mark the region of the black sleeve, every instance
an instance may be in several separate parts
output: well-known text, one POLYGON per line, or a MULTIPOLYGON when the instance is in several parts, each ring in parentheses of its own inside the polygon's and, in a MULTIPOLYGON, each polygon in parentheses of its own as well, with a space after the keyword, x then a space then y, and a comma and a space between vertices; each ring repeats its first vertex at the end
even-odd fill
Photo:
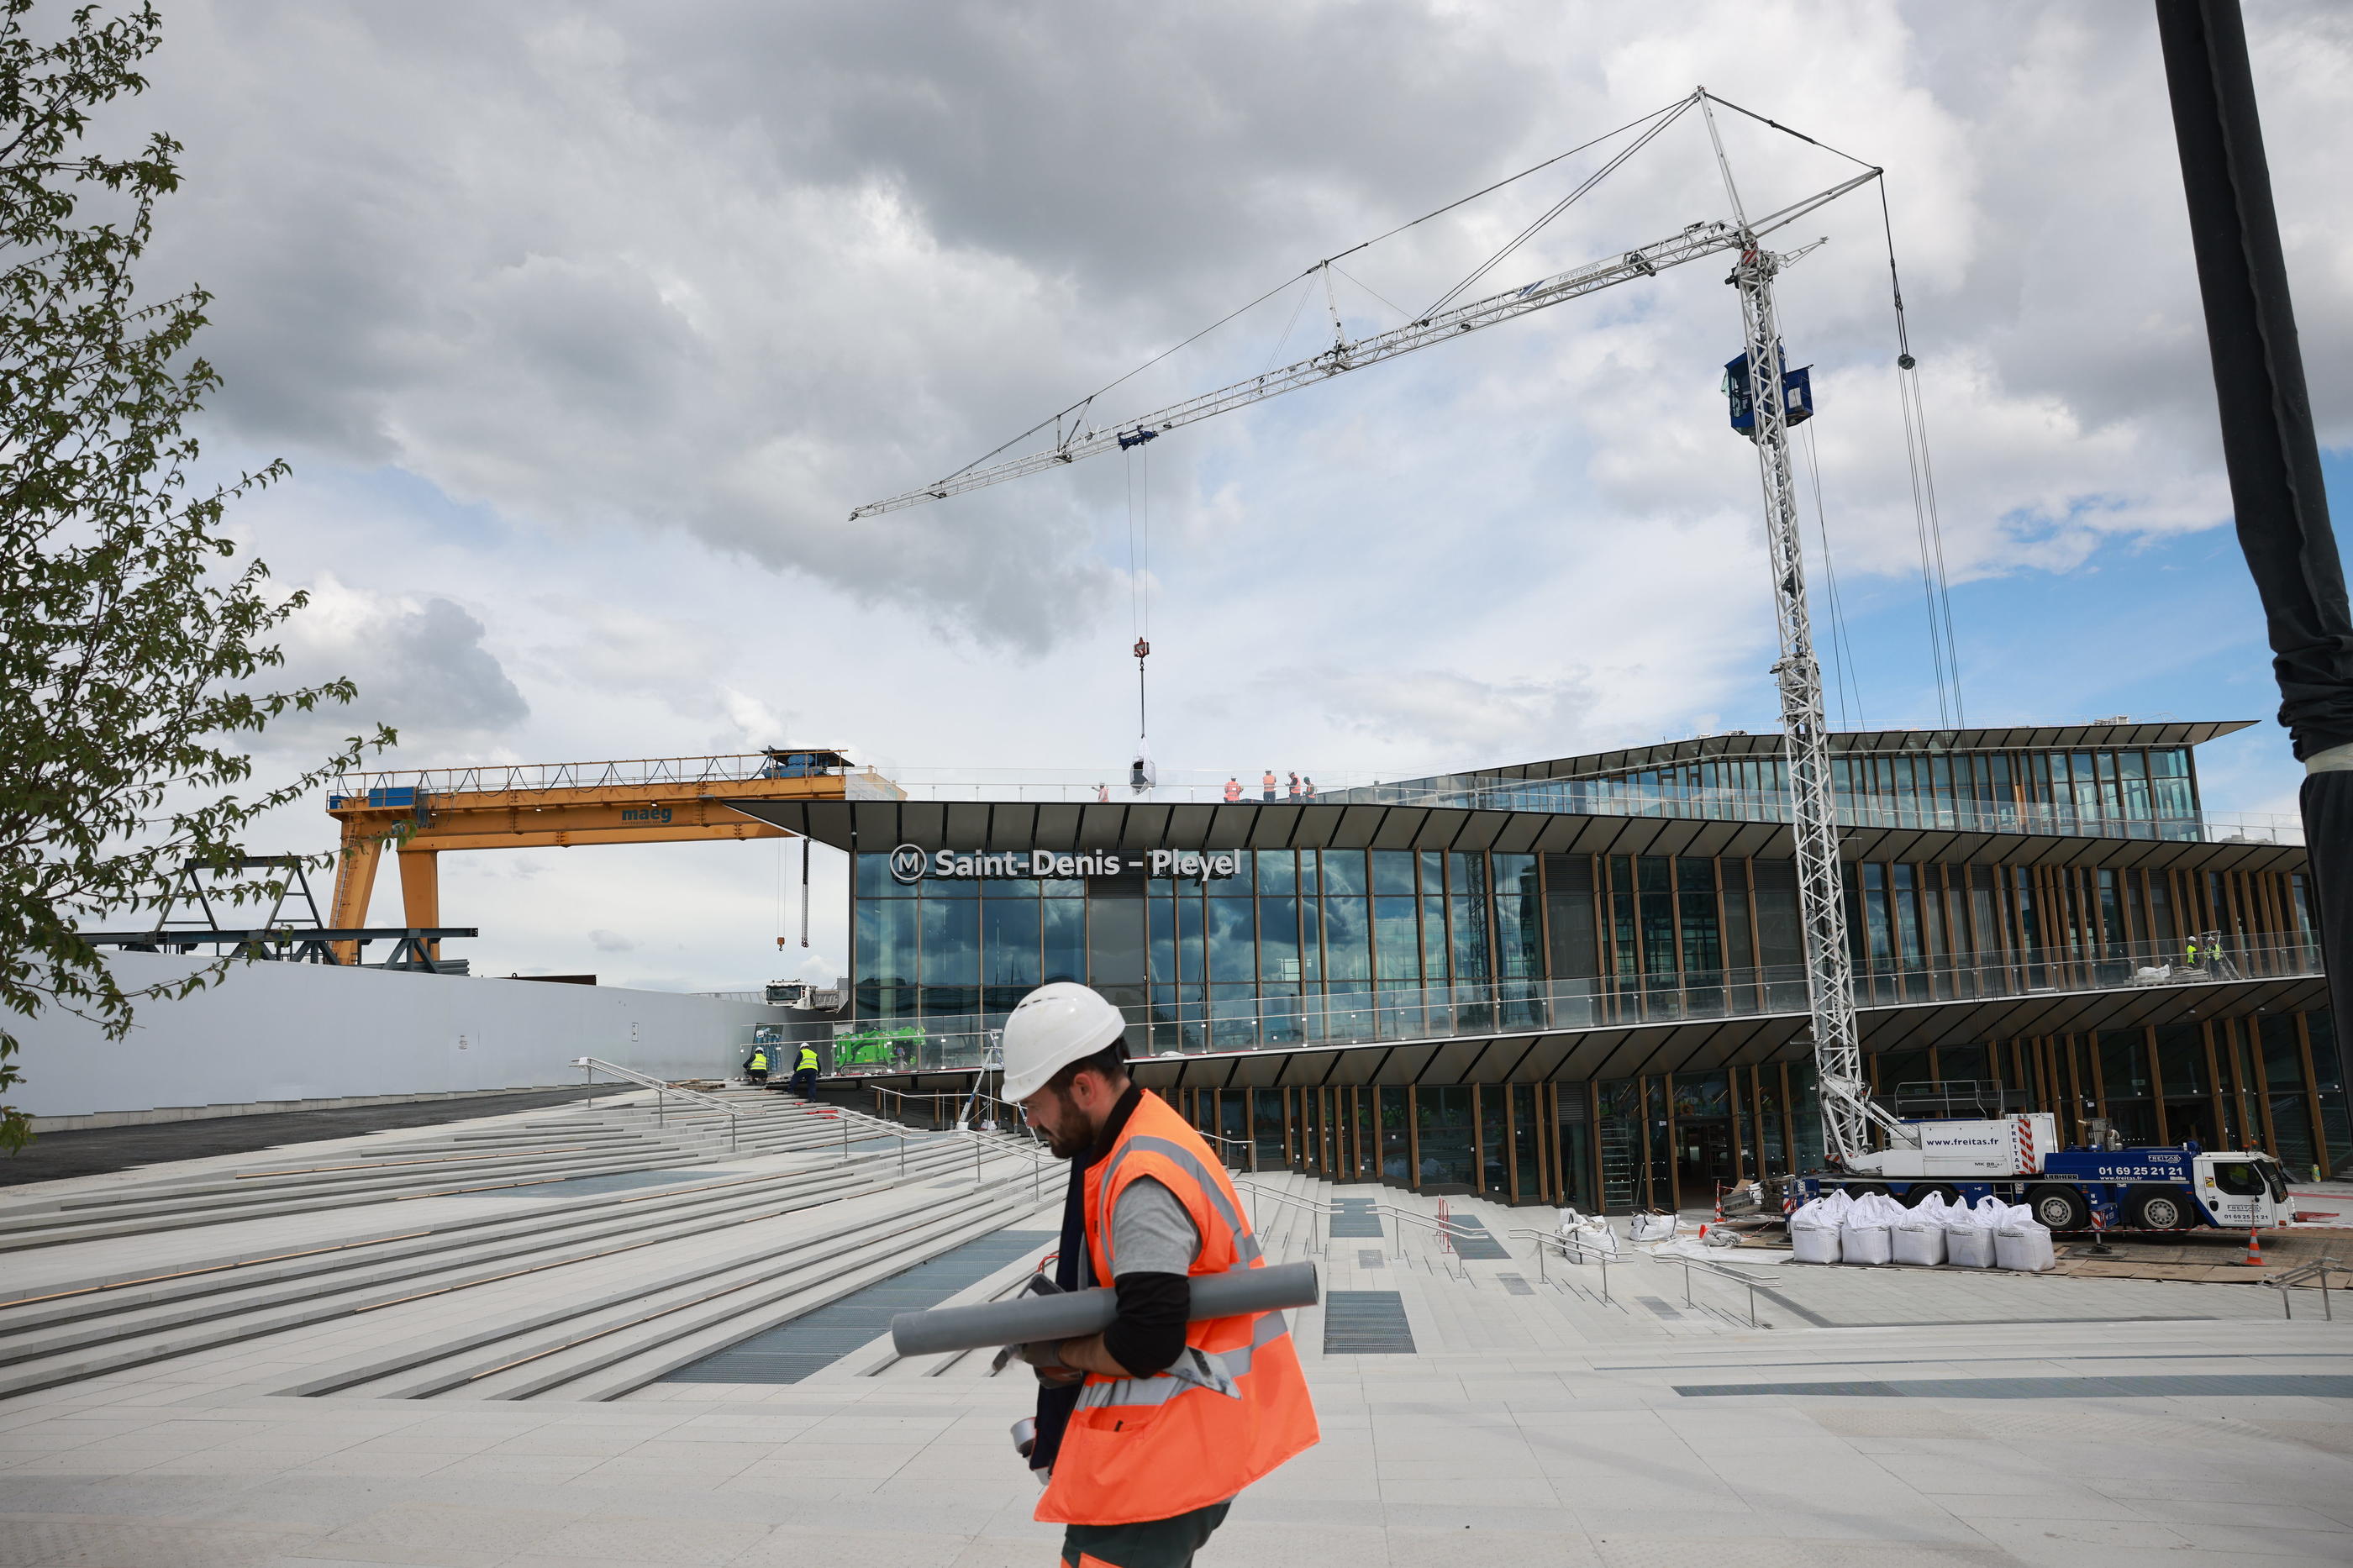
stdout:
POLYGON ((1137 1376, 1156 1374, 1176 1362, 1184 1350, 1190 1303, 1189 1278, 1177 1273, 1132 1272, 1120 1276, 1115 1282, 1117 1315, 1103 1336, 1105 1351, 1115 1363, 1137 1376))

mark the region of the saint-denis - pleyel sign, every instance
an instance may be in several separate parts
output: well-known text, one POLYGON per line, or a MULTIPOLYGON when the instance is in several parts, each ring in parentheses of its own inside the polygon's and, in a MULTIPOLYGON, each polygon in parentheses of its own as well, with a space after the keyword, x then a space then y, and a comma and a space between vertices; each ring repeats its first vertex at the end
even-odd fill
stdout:
POLYGON ((1039 849, 982 853, 950 850, 927 851, 914 845, 902 845, 890 853, 889 862, 892 879, 906 886, 931 879, 1068 879, 1142 875, 1152 879, 1227 879, 1239 874, 1240 850, 1219 851, 1156 849, 1125 857, 1111 850, 1068 853, 1039 849))

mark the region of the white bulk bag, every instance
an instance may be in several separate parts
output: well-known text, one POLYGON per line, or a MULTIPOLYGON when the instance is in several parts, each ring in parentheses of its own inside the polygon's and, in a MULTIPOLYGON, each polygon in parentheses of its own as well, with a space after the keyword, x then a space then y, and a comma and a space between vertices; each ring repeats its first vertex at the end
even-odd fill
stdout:
POLYGON ((1789 1216, 1788 1226, 1792 1245, 1793 1261, 1810 1263, 1836 1264, 1841 1260, 1841 1242, 1836 1210, 1829 1198, 1815 1198, 1802 1205, 1789 1216))
POLYGON ((1851 1220, 1841 1228, 1840 1237, 1842 1260, 1849 1264, 1877 1265, 1892 1262, 1892 1230, 1883 1224, 1866 1222, 1858 1224, 1851 1220))
POLYGON ((1639 1244, 1664 1241, 1674 1237, 1678 1228, 1678 1217, 1671 1214, 1639 1213, 1632 1216, 1628 1240, 1639 1244))
POLYGON ((1986 1227, 1970 1223, 1946 1226, 1946 1264, 1955 1267, 1988 1268, 1995 1266, 1995 1232, 1986 1227))
MULTIPOLYGON (((1614 1258, 1619 1250, 1618 1236, 1606 1218, 1599 1216, 1586 1217, 1569 1237, 1571 1240, 1582 1244, 1587 1250, 1614 1258)), ((1573 1253, 1572 1257, 1581 1262, 1585 1258, 1573 1253)))
POLYGON ((2030 1219, 2007 1223, 1994 1233, 1996 1262, 2000 1268, 2011 1270, 2035 1272, 2045 1271, 2054 1267, 2055 1258, 2050 1230, 2030 1219))
POLYGON ((1849 1264, 1876 1265, 1892 1261, 1892 1223, 1904 1214, 1900 1205, 1883 1194, 1868 1194, 1854 1200, 1841 1222, 1842 1259, 1849 1264))
POLYGON ((1946 1261, 1946 1227, 1935 1219, 1911 1219, 1897 1226, 1891 1230, 1893 1261, 1914 1266, 1936 1266, 1946 1261))

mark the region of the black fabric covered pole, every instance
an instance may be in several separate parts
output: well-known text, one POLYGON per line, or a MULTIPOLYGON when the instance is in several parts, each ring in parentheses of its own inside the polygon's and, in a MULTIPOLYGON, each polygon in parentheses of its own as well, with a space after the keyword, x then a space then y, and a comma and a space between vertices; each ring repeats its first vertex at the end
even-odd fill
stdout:
POLYGON ((2207 328, 2238 537, 2261 598, 2282 700, 2278 721, 2289 730, 2295 756, 2312 765, 2300 792, 2313 901, 2329 985, 2341 1082, 2353 1086, 2353 784, 2352 756, 2327 754, 2353 743, 2353 621, 2328 511, 2252 77, 2244 26, 2237 0, 2155 0, 2207 328))

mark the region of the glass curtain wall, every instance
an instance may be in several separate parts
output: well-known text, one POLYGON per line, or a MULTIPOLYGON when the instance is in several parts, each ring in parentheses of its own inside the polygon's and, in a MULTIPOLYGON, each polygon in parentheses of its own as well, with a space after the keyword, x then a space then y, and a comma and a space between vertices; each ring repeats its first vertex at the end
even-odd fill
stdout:
MULTIPOLYGON (((2113 836, 2196 840, 2198 799, 2189 750, 2179 748, 2097 749, 2061 752, 2006 751, 1848 753, 1832 757, 1832 777, 1843 820, 1854 825, 1929 828, 1981 826, 2001 830, 2088 831, 2113 836)), ((1745 817, 1780 807, 1788 791, 1784 763, 1776 755, 1707 759, 1574 779, 1518 779, 1489 774, 1450 775, 1388 786, 1384 794, 1461 795, 1483 805, 1549 811, 1706 816, 1710 806, 1745 817)))

